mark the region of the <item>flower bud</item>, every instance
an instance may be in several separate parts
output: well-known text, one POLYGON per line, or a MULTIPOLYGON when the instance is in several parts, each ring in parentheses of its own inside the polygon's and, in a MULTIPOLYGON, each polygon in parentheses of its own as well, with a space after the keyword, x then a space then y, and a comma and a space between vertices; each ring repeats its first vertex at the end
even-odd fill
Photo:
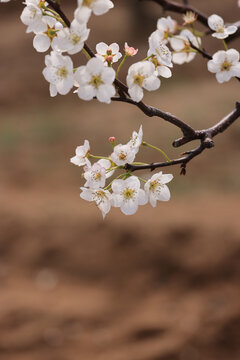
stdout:
POLYGON ((139 50, 132 47, 129 47, 127 43, 125 43, 124 49, 126 57, 127 56, 131 56, 131 57, 137 54, 138 51, 139 50))
POLYGON ((115 143, 116 139, 113 135, 112 137, 109 137, 109 142, 111 143, 115 143))

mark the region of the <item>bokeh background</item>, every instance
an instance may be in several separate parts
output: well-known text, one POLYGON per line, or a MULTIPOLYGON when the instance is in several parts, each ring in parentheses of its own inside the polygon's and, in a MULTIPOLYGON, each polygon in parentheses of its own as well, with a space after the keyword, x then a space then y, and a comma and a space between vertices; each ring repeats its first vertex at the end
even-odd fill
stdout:
MULTIPOLYGON (((216 147, 205 152, 189 164, 186 177, 179 176, 179 167, 168 169, 176 177, 170 184, 172 199, 167 203, 159 203, 156 209, 144 205, 134 216, 127 217, 114 208, 104 221, 95 205, 86 203, 78 197, 83 182, 80 169, 69 163, 77 145, 89 138, 92 153, 105 155, 112 151, 107 137, 114 135, 119 143, 127 142, 132 132, 143 124, 144 140, 163 148, 172 159, 190 146, 175 150, 170 143, 181 134, 176 128, 157 118, 146 118, 138 109, 126 104, 113 103, 109 106, 95 102, 83 102, 71 93, 64 97, 50 98, 47 84, 41 73, 44 66, 44 54, 36 53, 32 46, 32 34, 25 34, 25 27, 19 19, 23 6, 19 0, 0 6, 0 270, 0 359, 9 360, 240 360, 240 225, 239 221, 240 199, 240 127, 238 121, 222 135, 215 138, 216 147)), ((177 115, 195 128, 204 128, 212 125, 233 109, 235 101, 239 99, 239 83, 234 80, 219 86, 213 74, 208 73, 205 60, 199 57, 189 65, 174 66, 172 79, 163 79, 160 91, 144 96, 146 102, 177 115)), ((117 41, 122 49, 125 41, 140 49, 135 61, 142 59, 147 51, 147 37, 155 29, 157 19, 163 15, 161 8, 154 3, 134 0, 116 0, 114 10, 101 17, 92 17, 90 21, 91 31, 89 43, 93 49, 100 40, 109 43, 117 41)), ((214 0, 202 1, 190 0, 191 4, 208 14, 217 13, 229 22, 239 20, 240 11, 235 0, 214 0)), ((160 161, 161 157, 153 151, 141 150, 138 159, 145 161, 160 161)), ((209 37, 204 46, 212 53, 222 47, 221 42, 209 37)), ((62 0, 62 6, 71 19, 76 1, 62 0)), ((74 59, 78 65, 86 60, 78 54, 74 59)), ((239 50, 239 39, 231 44, 239 50)), ((127 67, 125 65, 121 76, 124 80, 127 67)))

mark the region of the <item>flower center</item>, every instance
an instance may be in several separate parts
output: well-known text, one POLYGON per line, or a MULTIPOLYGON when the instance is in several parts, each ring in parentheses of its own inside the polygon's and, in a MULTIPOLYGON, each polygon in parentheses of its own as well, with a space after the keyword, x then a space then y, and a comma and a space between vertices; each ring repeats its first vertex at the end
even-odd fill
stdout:
POLYGON ((119 154, 119 160, 123 160, 122 161, 126 159, 127 156, 126 153, 122 152, 119 154))
POLYGON ((132 199, 130 198, 134 198, 134 195, 136 191, 132 189, 128 188, 126 188, 123 193, 124 198, 127 200, 132 199))
POLYGON ((144 80, 144 76, 143 76, 139 74, 135 75, 134 79, 134 83, 137 85, 142 86, 144 80))
POLYGON ((231 64, 228 62, 226 61, 222 64, 221 69, 223 71, 229 71, 231 67, 231 64))
POLYGON ((107 199, 107 197, 104 191, 100 190, 99 190, 95 192, 93 196, 93 199, 96 203, 96 205, 100 205, 101 203, 102 202, 107 199))
POLYGON ((51 43, 53 39, 53 38, 57 36, 57 29, 56 31, 54 27, 52 28, 48 26, 48 28, 46 32, 43 33, 45 34, 49 37, 50 41, 51 43))
POLYGON ((95 75, 95 77, 94 75, 89 83, 90 84, 95 88, 98 89, 98 88, 102 83, 103 85, 103 82, 100 75, 95 75))
POLYGON ((102 177, 100 172, 99 171, 95 173, 94 178, 96 181, 102 180, 101 179, 102 177))
POLYGON ((162 185, 159 181, 160 180, 155 180, 151 182, 150 181, 149 190, 153 192, 157 192, 161 189, 162 185))
POLYGON ((81 38, 81 37, 75 34, 72 34, 72 41, 73 45, 76 45, 80 42, 81 38))
POLYGON ((83 0, 82 5, 83 6, 89 7, 90 9, 91 5, 97 0, 83 0))
POLYGON ((59 77, 63 78, 67 78, 68 72, 66 68, 67 67, 62 67, 58 69, 57 74, 59 77))

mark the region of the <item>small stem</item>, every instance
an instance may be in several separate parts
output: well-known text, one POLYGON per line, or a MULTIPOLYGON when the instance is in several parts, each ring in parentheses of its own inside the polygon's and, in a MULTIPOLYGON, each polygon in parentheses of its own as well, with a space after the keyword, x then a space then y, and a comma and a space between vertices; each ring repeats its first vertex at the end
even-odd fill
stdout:
POLYGON ((131 163, 131 165, 148 165, 146 163, 138 162, 135 162, 131 163))
POLYGON ((153 55, 152 53, 151 55, 147 57, 140 61, 144 62, 142 61, 146 61, 154 56, 153 55))
POLYGON ((142 178, 138 176, 138 179, 144 183, 148 182, 142 178))
POLYGON ((118 76, 119 72, 121 68, 128 56, 128 55, 125 54, 122 60, 117 69, 116 74, 116 79, 118 76))
POLYGON ((83 48, 82 50, 84 54, 85 54, 88 59, 91 59, 91 57, 89 53, 83 48))
POLYGON ((226 51, 228 50, 228 47, 226 42, 223 38, 222 40, 223 44, 226 51))
POLYGON ((88 155, 89 158, 98 159, 105 159, 110 161, 109 157, 100 156, 96 156, 91 154, 88 155))
POLYGON ((158 151, 165 157, 168 162, 171 162, 171 159, 166 155, 164 151, 157 147, 152 145, 145 142, 143 142, 142 145, 145 146, 149 147, 150 148, 154 149, 158 151))

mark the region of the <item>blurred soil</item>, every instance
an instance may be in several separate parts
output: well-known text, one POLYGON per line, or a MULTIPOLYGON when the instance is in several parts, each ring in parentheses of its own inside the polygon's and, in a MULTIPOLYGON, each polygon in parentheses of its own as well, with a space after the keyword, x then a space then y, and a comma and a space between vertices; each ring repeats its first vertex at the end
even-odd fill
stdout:
MULTIPOLYGON (((141 207, 136 215, 127 218, 114 208, 104 221, 95 206, 79 200, 79 188, 82 184, 81 171, 68 162, 76 146, 82 144, 85 138, 89 139, 95 154, 108 154, 110 147, 106 140, 113 134, 122 143, 128 140, 128 135, 142 123, 146 141, 161 147, 173 158, 189 147, 177 150, 170 146, 171 142, 180 135, 176 129, 158 119, 147 119, 137 109, 124 104, 103 105, 95 102, 84 103, 71 94, 49 99, 48 84, 42 79, 41 70, 44 66, 44 54, 37 54, 32 48, 32 35, 24 35, 25 27, 18 21, 22 5, 14 1, 0 8, 0 32, 7 35, 0 38, 0 161, 1 165, 0 178, 0 360, 240 360, 240 224, 239 220, 240 184, 239 154, 240 148, 240 123, 234 124, 227 132, 216 138, 216 147, 206 152, 190 164, 186 177, 179 177, 179 168, 170 169, 176 179, 170 184, 172 200, 153 209, 149 206, 141 207)), ((210 126, 234 108, 234 101, 239 100, 239 85, 236 80, 220 86, 207 71, 205 61, 198 59, 189 66, 175 67, 173 78, 162 82, 159 92, 145 96, 147 102, 177 115, 196 128, 210 126)), ((148 21, 139 38, 139 23, 134 21, 134 12, 128 12, 129 0, 122 0, 113 18, 109 15, 92 20, 91 46, 100 41, 113 42, 118 38, 123 46, 125 40, 142 49, 147 36, 155 27, 148 21), (115 35, 110 31, 115 25, 115 35), (126 35, 131 32, 130 41, 126 35)), ((212 0, 201 2, 201 10, 211 14, 219 6, 219 14, 235 21, 240 13, 234 1, 219 2, 212 0)), ((141 9, 149 19, 161 15, 159 8, 154 6, 141 9)), ((158 155, 142 151, 145 161, 159 161, 158 155)), ((73 2, 69 2, 68 14, 73 8, 73 2)), ((196 7, 199 2, 191 1, 196 7)))

